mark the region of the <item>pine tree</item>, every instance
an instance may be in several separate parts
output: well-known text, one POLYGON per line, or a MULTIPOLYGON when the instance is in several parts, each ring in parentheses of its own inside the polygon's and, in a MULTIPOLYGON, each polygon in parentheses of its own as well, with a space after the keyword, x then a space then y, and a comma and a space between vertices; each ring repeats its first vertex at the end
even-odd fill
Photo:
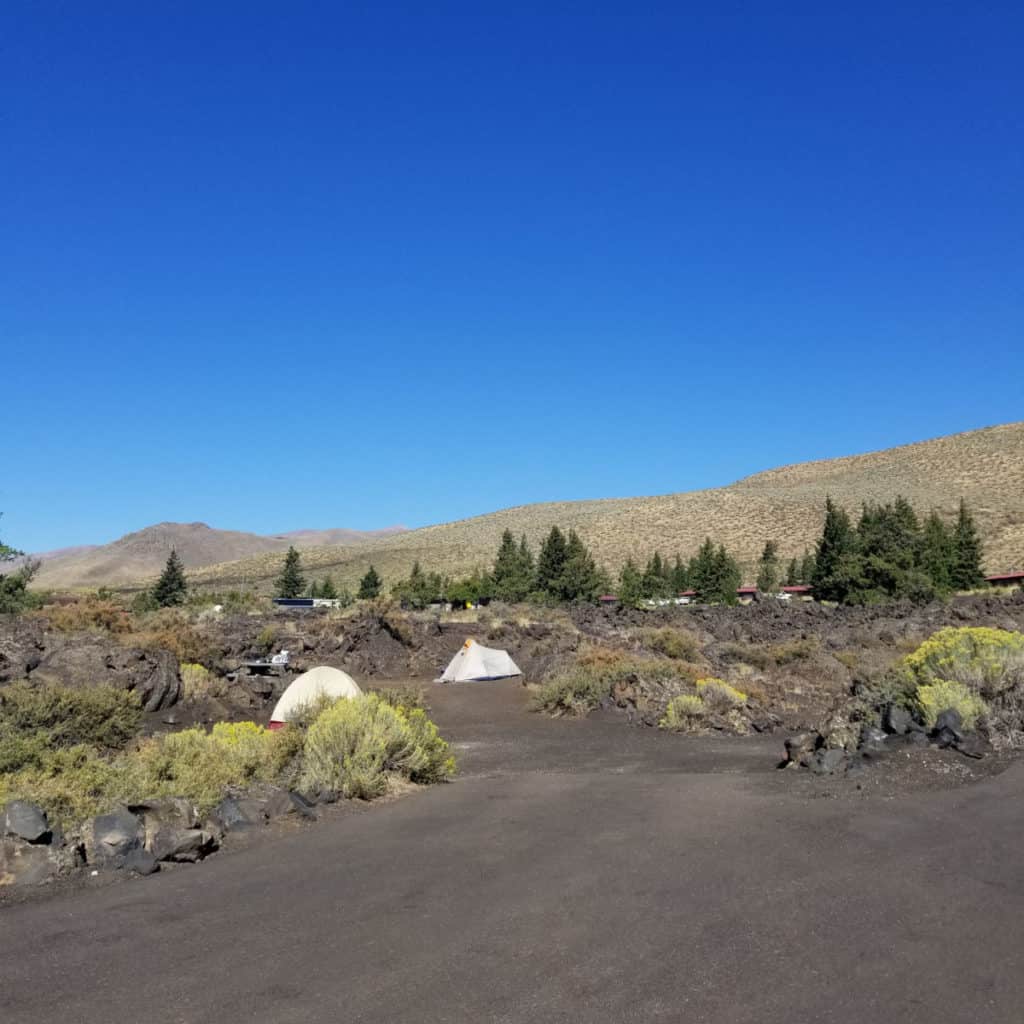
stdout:
POLYGON ((816 568, 816 556, 806 548, 801 563, 799 573, 799 583, 807 585, 812 584, 816 568))
POLYGON ((567 555, 567 543, 565 537, 557 526, 553 526, 548 536, 541 547, 537 562, 536 583, 537 588, 542 594, 557 599, 561 598, 562 581, 567 555))
POLYGON ((358 599, 367 600, 373 599, 379 596, 381 589, 381 580, 372 563, 365 574, 361 579, 357 595, 358 599))
POLYGON ((570 530, 566 544, 566 557, 559 583, 558 592, 560 599, 567 601, 594 601, 600 594, 606 580, 597 567, 595 561, 582 541, 574 530, 570 530))
POLYGON ((668 572, 659 552, 656 551, 648 561, 642 579, 642 585, 645 599, 660 598, 667 596, 671 590, 671 584, 668 572))
POLYGON ((695 590, 701 602, 714 600, 713 595, 716 591, 717 584, 716 577, 716 552, 711 538, 707 537, 690 563, 688 572, 691 588, 695 590))
POLYGON ((799 584, 800 580, 800 570, 797 559, 793 557, 788 566, 785 581, 785 586, 795 586, 799 584))
POLYGON ((735 604, 738 598, 737 591, 742 581, 742 575, 738 562, 729 555, 724 546, 720 544, 715 553, 714 564, 714 582, 710 590, 710 600, 717 603, 728 604, 735 604))
POLYGON ((856 538, 846 512, 835 505, 829 496, 826 500, 826 513, 822 536, 817 545, 814 574, 811 581, 817 599, 842 602, 846 600, 859 575, 859 565, 856 558, 856 538))
POLYGON ((315 580, 310 583, 308 594, 310 597, 315 599, 321 597, 320 586, 315 580))
POLYGON ((618 596, 621 604, 630 607, 639 607, 643 600, 642 577, 638 568, 632 559, 628 559, 620 572, 618 584, 618 596))
POLYGON ((678 552, 675 557, 675 562, 671 572, 671 588, 675 595, 680 594, 690 588, 690 584, 689 573, 686 565, 682 560, 678 552))
POLYGON ((324 578, 319 589, 319 595, 321 598, 334 600, 338 598, 338 592, 333 581, 332 577, 329 575, 324 578))
POLYGON ((181 605, 185 600, 187 593, 187 584, 184 572, 184 566, 173 548, 163 571, 152 592, 153 599, 157 607, 169 607, 181 605))
POLYGON ((951 586, 956 590, 968 590, 984 585, 986 579, 982 568, 983 556, 982 543, 965 500, 961 499, 957 521, 953 530, 953 557, 950 576, 951 586))
POLYGON ((276 581, 275 588, 279 597, 286 598, 295 598, 300 597, 305 589, 305 579, 301 569, 301 562, 299 553, 294 547, 290 547, 286 554, 282 572, 276 581))
POLYGON ((762 594, 775 595, 779 589, 781 568, 779 563, 777 547, 774 541, 768 540, 765 545, 759 564, 759 569, 756 584, 758 589, 762 594))
POLYGON ((493 584, 496 595, 500 600, 511 601, 521 600, 526 594, 520 594, 521 578, 521 561, 520 552, 511 530, 505 529, 492 571, 493 584))
POLYGON ((936 511, 932 511, 925 520, 922 529, 920 559, 921 569, 930 579, 939 592, 948 592, 952 587, 952 575, 954 559, 953 535, 936 511))
POLYGON ((520 538, 518 563, 519 569, 518 585, 516 589, 517 600, 525 600, 534 590, 536 586, 536 569, 534 557, 524 532, 520 538))

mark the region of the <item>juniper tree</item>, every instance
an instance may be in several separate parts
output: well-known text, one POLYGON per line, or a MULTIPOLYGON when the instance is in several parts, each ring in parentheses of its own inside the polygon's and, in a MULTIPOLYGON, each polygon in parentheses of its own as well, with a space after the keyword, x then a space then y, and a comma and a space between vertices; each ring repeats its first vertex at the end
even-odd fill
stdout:
MULTIPOLYGON (((12 572, 0 572, 0 613, 16 613, 22 611, 31 603, 28 585, 38 569, 40 562, 29 560, 12 572)), ((0 566, 22 556, 23 553, 0 541, 0 566)))
POLYGON ((291 545, 286 554, 282 571, 275 584, 277 596, 284 598, 295 598, 300 597, 305 589, 305 579, 301 569, 301 562, 299 552, 291 545))
POLYGON ((152 591, 152 598, 157 607, 171 607, 183 604, 187 594, 187 583, 184 572, 184 567, 175 549, 172 549, 161 575, 152 591))
POLYGON ((381 580, 373 565, 371 564, 361 580, 358 591, 357 597, 364 600, 373 599, 379 596, 381 588, 381 580))

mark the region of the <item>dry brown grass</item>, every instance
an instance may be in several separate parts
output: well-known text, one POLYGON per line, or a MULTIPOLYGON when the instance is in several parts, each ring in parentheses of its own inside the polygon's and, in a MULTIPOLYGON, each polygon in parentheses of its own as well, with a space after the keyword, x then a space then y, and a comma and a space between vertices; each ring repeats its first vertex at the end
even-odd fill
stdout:
MULTIPOLYGON (((873 453, 770 470, 722 488, 661 496, 529 505, 386 537, 358 546, 309 548, 301 554, 308 574, 331 573, 338 584, 353 588, 372 562, 389 586, 419 560, 425 570, 457 575, 491 563, 504 529, 526 534, 535 549, 552 525, 576 529, 601 562, 615 571, 630 556, 642 564, 656 548, 667 554, 691 555, 708 534, 734 551, 745 562, 748 577, 766 539, 775 538, 785 560, 812 546, 820 532, 826 494, 855 513, 863 502, 891 500, 897 493, 905 496, 923 513, 933 508, 952 518, 962 495, 971 505, 986 543, 986 563, 993 572, 1006 569, 1024 560, 1024 425, 1023 421, 873 453)), ((218 589, 256 585, 265 591, 280 570, 280 552, 196 570, 189 574, 193 584, 218 589)))

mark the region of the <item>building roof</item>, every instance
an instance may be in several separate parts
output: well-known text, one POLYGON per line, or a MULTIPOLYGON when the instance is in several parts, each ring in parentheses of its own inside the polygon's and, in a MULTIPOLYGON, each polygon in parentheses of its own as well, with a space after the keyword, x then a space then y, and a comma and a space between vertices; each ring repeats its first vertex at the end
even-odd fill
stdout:
POLYGON ((782 591, 788 593, 810 593, 812 589, 811 585, 803 584, 797 585, 786 585, 781 588, 782 591))
POLYGON ((1015 581, 1020 580, 1024 581, 1024 570, 1016 570, 1007 573, 992 575, 986 577, 987 582, 992 583, 999 583, 1009 581, 1015 581))
POLYGON ((756 594, 758 591, 758 587, 749 585, 737 588, 737 594, 756 594))

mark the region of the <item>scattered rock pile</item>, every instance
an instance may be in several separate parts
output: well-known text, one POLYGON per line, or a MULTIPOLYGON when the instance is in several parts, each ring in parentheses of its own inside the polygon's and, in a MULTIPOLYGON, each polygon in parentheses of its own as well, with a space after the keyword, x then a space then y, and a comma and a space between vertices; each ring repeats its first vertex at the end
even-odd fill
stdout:
POLYGON ((0 885, 39 885, 86 868, 102 871, 122 871, 145 876, 159 871, 161 863, 194 864, 220 848, 226 834, 259 828, 271 821, 289 816, 311 820, 317 819, 316 801, 327 802, 336 798, 330 793, 311 797, 275 788, 259 796, 225 798, 204 818, 189 801, 182 798, 161 798, 118 808, 89 820, 76 834, 67 836, 51 823, 43 809, 20 799, 7 804, 0 817, 0 885))
POLYGON ((882 714, 882 729, 866 724, 858 726, 838 713, 825 720, 820 731, 799 733, 785 741, 786 757, 779 767, 805 769, 820 775, 854 774, 863 769, 867 763, 909 746, 951 748, 972 759, 982 759, 988 752, 988 744, 979 733, 965 731, 960 713, 953 709, 944 710, 937 717, 935 727, 928 729, 906 709, 897 705, 889 705, 882 714))

